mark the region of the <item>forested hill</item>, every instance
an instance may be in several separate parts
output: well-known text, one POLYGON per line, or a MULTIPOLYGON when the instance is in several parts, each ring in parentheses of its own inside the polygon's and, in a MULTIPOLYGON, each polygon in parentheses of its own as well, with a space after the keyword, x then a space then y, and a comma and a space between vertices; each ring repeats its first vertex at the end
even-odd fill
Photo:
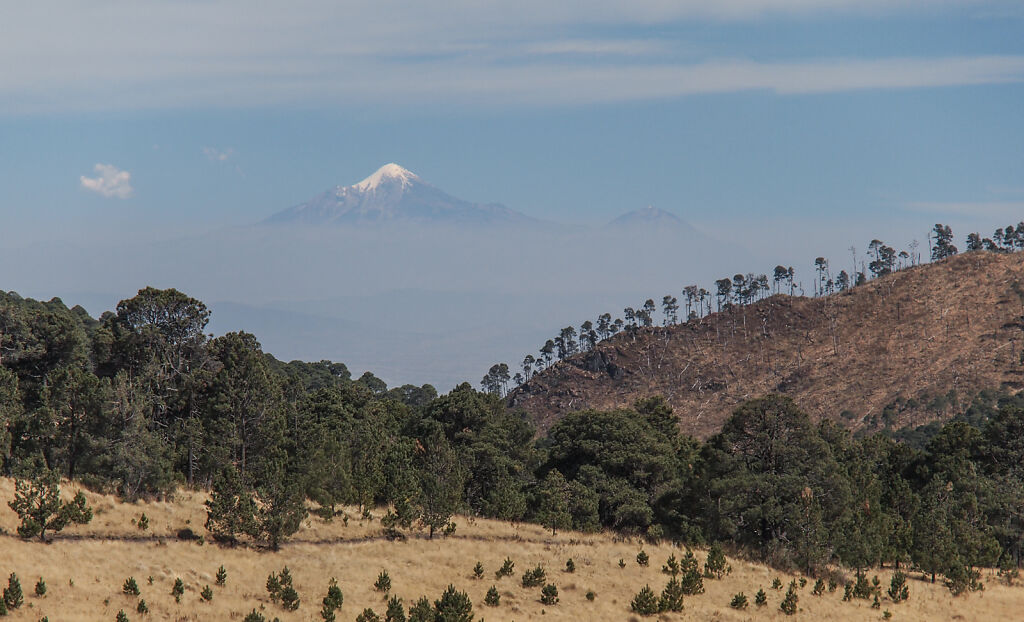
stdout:
POLYGON ((640 397, 663 395, 674 408, 684 431, 704 439, 717 432, 728 416, 742 401, 769 393, 786 394, 813 417, 834 419, 855 430, 899 429, 945 418, 980 391, 998 389, 1020 390, 1024 385, 1024 263, 1020 254, 976 251, 908 268, 827 297, 809 298, 777 294, 746 306, 734 306, 682 324, 628 329, 538 373, 508 396, 509 404, 527 410, 542 430, 568 412, 587 408, 608 409, 628 406, 640 397))

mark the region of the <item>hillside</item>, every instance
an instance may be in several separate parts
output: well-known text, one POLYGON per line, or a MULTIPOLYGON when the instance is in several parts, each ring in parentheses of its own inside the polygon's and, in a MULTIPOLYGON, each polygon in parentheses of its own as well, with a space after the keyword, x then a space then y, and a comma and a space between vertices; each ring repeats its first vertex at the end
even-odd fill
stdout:
POLYGON ((1021 360, 1024 337, 1024 268, 1021 255, 974 252, 900 271, 839 294, 821 298, 776 295, 745 307, 736 307, 679 325, 639 329, 635 334, 621 333, 538 374, 508 397, 510 405, 525 409, 543 430, 566 412, 588 408, 610 409, 631 404, 637 398, 660 393, 673 405, 684 431, 704 439, 717 431, 731 410, 743 400, 773 392, 787 395, 815 418, 832 417, 853 429, 912 426, 949 416, 954 401, 966 399, 982 390, 1005 388, 1012 391, 1024 388, 1024 367, 1021 360))
MULTIPOLYGON (((113 620, 120 609, 132 620, 173 621, 240 620, 254 608, 285 622, 320 620, 320 604, 331 576, 336 578, 345 598, 337 620, 352 620, 367 606, 383 617, 387 597, 372 588, 379 571, 387 570, 392 580, 391 596, 401 597, 407 606, 424 594, 435 600, 449 583, 470 595, 475 618, 496 621, 563 620, 640 620, 630 612, 630 600, 646 583, 659 592, 668 579, 659 569, 669 555, 683 556, 683 551, 668 544, 642 546, 650 557, 650 567, 639 567, 635 559, 641 543, 604 533, 592 534, 561 532, 555 537, 539 526, 457 517, 458 531, 450 537, 428 540, 418 533, 405 542, 391 542, 380 536, 379 510, 371 520, 358 520, 355 508, 347 508, 352 520, 326 522, 310 516, 294 539, 277 552, 176 539, 175 532, 187 526, 203 534, 203 495, 180 490, 174 501, 128 504, 103 495, 85 493, 96 514, 90 525, 70 527, 48 545, 11 536, 16 526, 15 514, 5 507, 13 492, 12 481, 0 478, 0 574, 18 573, 26 602, 3 619, 18 622, 48 619, 65 622, 113 620), (264 587, 267 575, 286 566, 290 569, 301 601, 298 611, 290 612, 271 602, 264 587), (547 569, 547 580, 558 587, 560 602, 549 607, 539 603, 539 588, 522 588, 520 574, 538 564, 547 569), (516 563, 513 576, 495 580, 493 574, 507 555, 516 563), (502 599, 496 609, 483 605, 484 595, 491 585, 496 585, 502 599), (142 593, 138 598, 122 594, 122 585, 129 575, 135 578, 142 593), (184 580, 185 592, 178 604, 169 593, 176 577, 184 580), (35 596, 32 588, 40 577, 48 584, 45 597, 35 596), (216 586, 214 575, 221 564, 227 571, 226 586, 216 586), (203 602, 198 595, 206 584, 214 589, 213 601, 203 602), (142 532, 132 522, 145 512, 150 528, 142 532), (139 598, 145 599, 150 612, 145 617, 134 612, 139 598), (483 580, 473 578, 472 567, 479 560, 486 570, 483 580), (562 572, 569 557, 577 564, 575 573, 562 572), (592 602, 584 597, 590 589, 597 595, 592 602)), ((874 621, 887 609, 900 621, 975 619, 1010 619, 1024 601, 1024 587, 1004 585, 991 571, 983 571, 984 594, 954 598, 940 582, 933 584, 912 573, 909 579, 910 599, 897 605, 883 595, 880 610, 872 609, 868 600, 842 601, 842 583, 835 592, 816 596, 811 593, 813 580, 798 590, 800 611, 795 619, 874 621)), ((769 587, 776 576, 786 584, 798 577, 730 557, 732 572, 721 580, 704 579, 704 594, 684 597, 684 612, 647 618, 671 621, 694 620, 793 620, 778 610, 783 594, 769 587), (742 590, 751 602, 747 611, 730 609, 731 596, 742 590), (761 588, 769 598, 764 608, 754 607, 753 596, 761 588)), ((877 570, 884 592, 888 587, 890 570, 877 570)), ((697 561, 703 565, 706 552, 696 551, 697 561)))

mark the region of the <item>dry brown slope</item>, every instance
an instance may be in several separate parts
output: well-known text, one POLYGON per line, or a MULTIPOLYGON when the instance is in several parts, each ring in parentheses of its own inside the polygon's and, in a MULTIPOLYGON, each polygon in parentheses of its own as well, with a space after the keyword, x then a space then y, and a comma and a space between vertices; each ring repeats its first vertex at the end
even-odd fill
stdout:
MULTIPOLYGON (((641 544, 606 533, 589 534, 562 532, 555 536, 538 526, 456 517, 459 527, 453 537, 390 542, 381 537, 380 510, 372 520, 331 521, 310 517, 295 536, 277 552, 181 541, 172 536, 181 527, 200 528, 204 515, 201 493, 181 492, 173 502, 126 504, 107 496, 85 493, 98 514, 90 525, 70 527, 49 545, 13 537, 17 517, 5 507, 13 492, 12 481, 0 478, 0 530, 0 575, 0 580, 15 571, 25 592, 25 605, 2 620, 13 622, 35 622, 45 616, 54 622, 113 621, 120 609, 133 621, 168 622, 240 621, 252 608, 261 609, 268 620, 278 617, 284 622, 319 622, 320 604, 331 576, 337 579, 345 600, 337 620, 351 621, 367 606, 383 617, 386 597, 372 588, 379 571, 387 569, 392 580, 392 594, 409 603, 424 594, 436 599, 449 583, 470 594, 477 620, 523 622, 658 620, 668 622, 717 620, 737 622, 773 620, 877 621, 889 609, 900 622, 1018 619, 1024 599, 1024 586, 1005 586, 991 570, 984 570, 985 592, 954 599, 941 583, 925 583, 916 572, 910 577, 910 601, 892 604, 883 594, 881 611, 871 609, 868 601, 842 602, 842 589, 819 596, 811 595, 812 581, 799 590, 800 613, 795 619, 778 611, 783 593, 769 588, 775 576, 786 584, 799 577, 738 559, 728 559, 734 571, 722 580, 706 580, 704 594, 686 597, 684 612, 643 619, 630 612, 629 601, 646 583, 660 592, 668 578, 659 569, 669 555, 681 556, 683 551, 668 544, 643 544, 651 563, 644 569, 634 561, 641 544), (288 565, 302 602, 298 611, 288 612, 269 600, 265 587, 266 576, 288 565), (560 602, 552 607, 540 604, 538 588, 522 588, 521 572, 536 565, 546 567, 548 580, 558 586, 560 602), (135 613, 137 598, 122 594, 121 587, 127 576, 134 576, 151 612, 144 616, 135 613), (515 575, 495 581, 493 574, 507 555, 515 561, 515 575), (733 595, 742 590, 751 602, 748 611, 736 611, 728 607, 733 595), (493 583, 501 594, 500 606, 493 608, 483 605, 484 594, 493 583), (175 578, 182 578, 186 592, 178 604, 169 593, 175 578), (759 588, 768 592, 768 606, 757 609, 751 601, 759 588), (145 534, 130 523, 145 511, 151 527, 145 534), (228 571, 227 585, 216 587, 214 578, 220 564, 228 571), (45 597, 33 596, 33 585, 42 576, 48 587, 45 597), (483 580, 472 578, 472 566, 479 560, 487 571, 483 580), (198 595, 206 584, 214 588, 213 602, 203 602, 198 595), (570 556, 576 562, 575 574, 561 571, 570 556), (586 600, 587 590, 596 592, 595 601, 586 600)), ((880 568, 877 573, 885 590, 888 586, 890 570, 880 568)), ((697 551, 698 563, 704 563, 705 551, 697 551)))
MULTIPOLYGON (((510 405, 526 409, 543 430, 567 412, 588 408, 609 409, 628 405, 641 396, 664 395, 677 411, 684 431, 704 438, 716 432, 730 412, 743 400, 775 392, 790 396, 814 417, 833 417, 857 429, 899 397, 925 399, 955 390, 962 397, 987 389, 1019 390, 1024 384, 1021 349, 1024 342, 1023 255, 976 252, 904 270, 834 296, 815 299, 777 295, 746 307, 739 307, 673 327, 640 330, 635 337, 623 333, 598 345, 596 349, 552 366, 510 395, 510 405)), ((906 409, 891 424, 896 427, 918 424, 942 416, 923 407, 906 409)))

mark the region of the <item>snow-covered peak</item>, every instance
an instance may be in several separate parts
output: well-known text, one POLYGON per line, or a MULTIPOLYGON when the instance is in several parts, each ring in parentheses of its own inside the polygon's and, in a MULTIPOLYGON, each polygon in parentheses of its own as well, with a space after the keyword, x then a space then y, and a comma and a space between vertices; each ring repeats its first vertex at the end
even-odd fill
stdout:
POLYGON ((403 188, 409 186, 414 181, 419 180, 417 175, 395 163, 388 163, 381 167, 368 177, 353 186, 358 191, 365 192, 374 190, 384 183, 391 181, 398 181, 403 188))

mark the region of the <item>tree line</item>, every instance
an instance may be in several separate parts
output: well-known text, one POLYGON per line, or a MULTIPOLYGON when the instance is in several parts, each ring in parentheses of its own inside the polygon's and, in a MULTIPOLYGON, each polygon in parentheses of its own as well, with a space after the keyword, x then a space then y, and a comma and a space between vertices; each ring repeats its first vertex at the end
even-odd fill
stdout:
MULTIPOLYGON (((687 285, 681 291, 681 297, 668 293, 657 304, 652 297, 637 308, 625 307, 621 318, 615 318, 609 313, 603 313, 595 320, 585 320, 579 327, 569 326, 561 329, 558 335, 545 341, 536 354, 527 354, 520 364, 520 370, 513 372, 507 363, 498 363, 491 366, 481 380, 481 386, 485 391, 502 396, 530 381, 535 374, 578 353, 592 350, 599 343, 621 333, 633 335, 641 328, 666 327, 703 318, 715 311, 724 311, 737 306, 747 306, 774 294, 807 295, 803 283, 797 280, 793 266, 776 265, 771 275, 748 273, 716 280, 711 290, 695 285, 687 285)), ((869 242, 865 256, 859 259, 856 247, 851 247, 851 272, 842 269, 835 274, 827 257, 817 257, 814 261, 815 274, 810 283, 812 296, 817 297, 841 293, 872 280, 920 264, 922 260, 916 239, 906 249, 898 251, 881 240, 874 239, 869 242)), ((1018 224, 996 229, 992 237, 982 237, 976 232, 967 235, 966 250, 1006 253, 1024 250, 1024 220, 1018 224)), ((930 261, 938 261, 959 253, 950 226, 938 222, 928 234, 930 261)))

